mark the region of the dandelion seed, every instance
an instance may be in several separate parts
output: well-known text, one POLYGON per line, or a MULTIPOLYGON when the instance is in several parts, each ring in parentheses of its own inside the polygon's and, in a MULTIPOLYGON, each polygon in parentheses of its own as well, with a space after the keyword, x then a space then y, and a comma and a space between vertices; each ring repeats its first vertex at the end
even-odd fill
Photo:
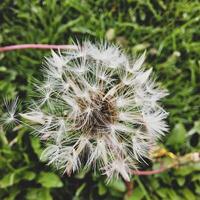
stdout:
POLYGON ((6 127, 7 128, 12 127, 18 123, 19 122, 17 118, 17 109, 19 104, 18 100, 18 96, 16 99, 12 101, 7 101, 9 100, 4 99, 4 103, 6 110, 4 114, 0 117, 0 124, 6 127))
POLYGON ((108 181, 115 177, 121 176, 128 181, 130 180, 130 170, 137 168, 137 162, 143 162, 145 157, 149 157, 149 151, 160 137, 167 131, 167 126, 165 120, 167 114, 161 106, 159 102, 167 93, 157 86, 151 76, 152 69, 145 71, 143 64, 145 57, 145 53, 132 64, 118 46, 103 44, 94 45, 87 41, 81 45, 77 44, 77 49, 58 53, 52 52, 52 57, 46 59, 46 66, 44 72, 45 83, 41 86, 37 84, 38 91, 40 91, 39 100, 34 103, 38 109, 33 109, 26 113, 21 114, 22 117, 30 121, 37 131, 40 138, 47 141, 47 147, 42 154, 42 158, 46 160, 64 173, 70 174, 78 170, 82 167, 92 167, 100 171, 107 176, 108 181))

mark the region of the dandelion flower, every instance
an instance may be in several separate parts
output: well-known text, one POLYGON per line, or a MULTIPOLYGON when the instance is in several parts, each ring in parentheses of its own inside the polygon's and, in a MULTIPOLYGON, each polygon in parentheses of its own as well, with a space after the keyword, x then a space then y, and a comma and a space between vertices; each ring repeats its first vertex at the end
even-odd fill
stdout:
POLYGON ((152 78, 152 68, 145 71, 143 64, 145 57, 145 53, 133 62, 129 60, 123 51, 118 47, 114 45, 102 44, 93 44, 89 42, 84 42, 81 46, 77 44, 77 49, 57 53, 52 50, 52 56, 46 59, 43 71, 44 77, 43 83, 38 82, 36 88, 38 99, 36 99, 29 112, 21 114, 23 118, 29 120, 37 134, 47 145, 41 157, 46 160, 55 167, 65 173, 69 174, 82 168, 91 166, 106 175, 108 180, 120 176, 129 182, 131 170, 137 168, 137 163, 143 161, 145 157, 149 157, 148 152, 156 142, 167 130, 165 119, 168 115, 160 105, 159 100, 168 93, 164 90, 160 89, 152 78))

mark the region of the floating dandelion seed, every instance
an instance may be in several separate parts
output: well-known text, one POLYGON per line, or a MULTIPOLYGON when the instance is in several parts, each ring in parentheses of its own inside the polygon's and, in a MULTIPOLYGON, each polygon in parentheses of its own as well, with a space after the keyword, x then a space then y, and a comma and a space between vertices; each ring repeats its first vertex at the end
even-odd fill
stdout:
POLYGON ((145 53, 134 62, 130 62, 125 54, 117 47, 113 45, 101 44, 95 45, 85 41, 81 46, 77 45, 77 49, 56 53, 52 50, 52 57, 46 59, 46 64, 44 70, 44 84, 37 84, 37 89, 39 98, 28 113, 21 114, 21 116, 35 124, 34 128, 41 139, 47 141, 47 147, 43 152, 41 157, 60 170, 69 174, 74 171, 79 170, 82 166, 97 168, 108 177, 108 181, 115 177, 122 176, 127 182, 129 180, 131 169, 136 169, 138 161, 142 162, 144 158, 149 156, 148 152, 156 142, 167 130, 167 126, 165 122, 167 114, 159 104, 159 100, 167 94, 166 90, 161 90, 151 78, 152 69, 145 71, 142 65, 145 58, 145 53))
POLYGON ((6 127, 7 128, 12 127, 18 123, 19 122, 17 118, 17 108, 19 103, 18 100, 18 96, 15 100, 11 101, 10 101, 6 99, 4 99, 4 105, 6 110, 2 115, 0 118, 0 123, 1 125, 6 127))

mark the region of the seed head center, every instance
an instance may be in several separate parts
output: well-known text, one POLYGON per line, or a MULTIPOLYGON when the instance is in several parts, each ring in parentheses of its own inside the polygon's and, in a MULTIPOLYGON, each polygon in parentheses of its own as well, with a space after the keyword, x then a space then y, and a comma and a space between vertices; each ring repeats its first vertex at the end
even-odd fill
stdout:
POLYGON ((77 127, 79 127, 83 132, 91 134, 102 134, 108 132, 109 130, 108 128, 110 124, 112 124, 116 121, 117 117, 117 112, 114 99, 113 97, 109 96, 105 98, 105 94, 101 92, 97 92, 99 93, 91 94, 90 96, 90 100, 88 100, 80 98, 77 100, 81 113, 78 117, 77 115, 76 123, 77 127))

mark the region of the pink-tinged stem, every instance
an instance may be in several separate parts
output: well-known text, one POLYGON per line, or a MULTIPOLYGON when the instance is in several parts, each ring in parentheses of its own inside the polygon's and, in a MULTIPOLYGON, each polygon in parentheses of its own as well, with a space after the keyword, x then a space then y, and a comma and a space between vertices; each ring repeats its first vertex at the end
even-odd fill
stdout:
POLYGON ((21 44, 19 45, 12 45, 1 47, 0 48, 0 52, 13 51, 13 50, 28 49, 69 49, 74 50, 78 48, 74 45, 58 45, 42 44, 21 44))
POLYGON ((146 176, 151 175, 158 174, 163 172, 167 170, 169 168, 159 168, 161 169, 147 171, 135 170, 132 171, 132 174, 137 175, 148 175, 146 176))
POLYGON ((194 163, 200 162, 200 152, 191 152, 193 153, 189 153, 179 157, 176 156, 176 159, 173 160, 172 163, 169 164, 165 166, 160 167, 159 169, 147 171, 140 171, 134 170, 133 169, 132 174, 139 175, 149 175, 158 174, 163 172, 172 168, 177 168, 183 165, 194 163))

